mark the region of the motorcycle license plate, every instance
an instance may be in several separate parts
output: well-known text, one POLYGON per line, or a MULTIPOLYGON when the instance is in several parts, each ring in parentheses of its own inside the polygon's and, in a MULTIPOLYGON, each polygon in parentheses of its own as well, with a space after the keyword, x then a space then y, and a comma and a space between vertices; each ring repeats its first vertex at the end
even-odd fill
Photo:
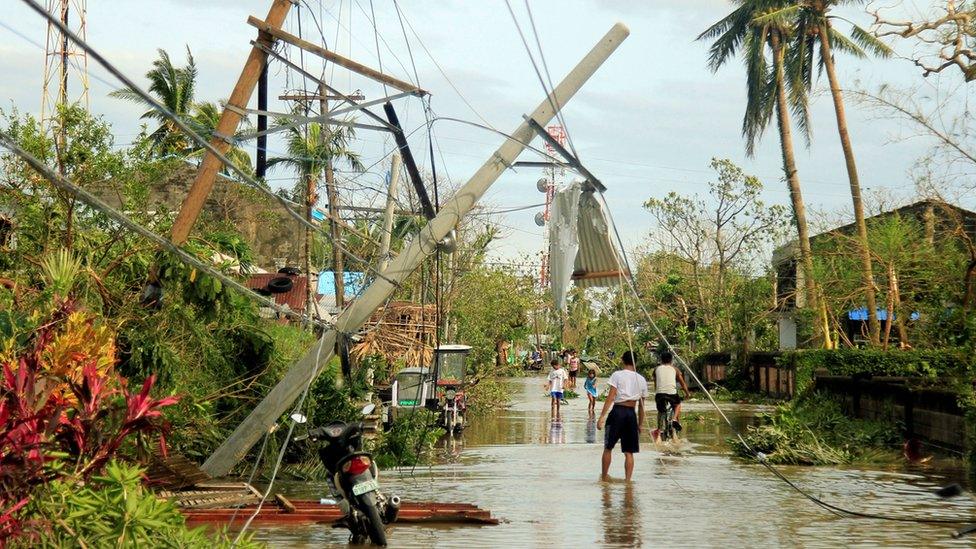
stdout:
POLYGON ((378 490, 379 488, 378 482, 374 479, 372 480, 366 481, 358 484, 353 487, 353 494, 357 496, 370 492, 378 490))

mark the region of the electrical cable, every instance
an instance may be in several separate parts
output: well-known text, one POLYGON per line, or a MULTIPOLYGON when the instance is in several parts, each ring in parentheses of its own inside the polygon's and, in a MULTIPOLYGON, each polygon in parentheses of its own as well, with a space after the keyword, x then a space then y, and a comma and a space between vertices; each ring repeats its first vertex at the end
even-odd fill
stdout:
MULTIPOLYGON (((258 515, 272 490, 297 421, 289 416, 290 421, 288 430, 274 466, 269 483, 256 508, 242 527, 232 544, 232 548, 237 545, 253 521, 258 515)), ((321 368, 320 361, 321 352, 324 345, 325 338, 320 336, 316 353, 315 366, 309 376, 298 403, 294 406, 292 415, 299 413, 302 409, 306 398, 314 381, 317 377, 321 368)), ((265 435, 266 438, 271 436, 272 432, 270 429, 265 435)))
MULTIPOLYGON (((300 223, 317 231, 321 228, 305 220, 303 216, 294 211, 275 193, 266 188, 249 174, 230 160, 212 144, 197 133, 183 120, 137 85, 84 40, 68 28, 57 18, 48 12, 34 0, 22 0, 27 6, 57 27, 61 33, 82 49, 107 71, 131 90, 154 109, 173 121, 176 126, 215 157, 226 167, 237 174, 246 183, 275 201, 300 223)), ((366 261, 353 255, 347 250, 343 251, 352 258, 368 265, 366 261)), ((381 272, 376 275, 396 286, 395 282, 386 278, 381 272)), ((226 142, 233 138, 222 137, 226 142)), ((335 245, 341 247, 340 243, 332 243, 335 245)))
POLYGON ((852 518, 863 518, 888 521, 933 524, 953 525, 972 524, 973 519, 930 519, 906 517, 898 517, 854 511, 829 503, 811 494, 794 483, 770 463, 764 454, 753 449, 730 420, 692 369, 680 356, 649 312, 640 297, 621 236, 603 193, 597 193, 600 197, 610 225, 613 229, 619 251, 628 275, 626 279, 629 287, 645 316, 654 330, 677 361, 692 378, 707 397, 711 404, 732 430, 738 440, 753 456, 763 466, 799 494, 820 507, 838 516, 852 518))
POLYGON ((554 90, 554 86, 545 56, 541 45, 541 41, 534 19, 530 5, 529 0, 524 0, 530 23, 535 39, 536 44, 548 85, 548 90, 543 83, 543 90, 548 94, 553 90, 552 96, 558 108, 555 112, 558 119, 564 130, 569 147, 574 157, 579 160, 579 155, 575 147, 561 107, 558 103, 558 98, 555 97, 554 90))
MULTIPOLYGON (((73 196, 78 200, 99 211, 129 230, 151 241, 193 267, 218 280, 247 297, 286 316, 300 319, 301 315, 290 309, 285 308, 244 286, 232 278, 218 271, 165 238, 142 226, 89 192, 75 185, 65 178, 54 172, 41 161, 20 147, 13 138, 0 130, 0 144, 21 158, 32 168, 56 187, 73 196)), ((323 322, 323 326, 334 329, 335 325, 323 322)))

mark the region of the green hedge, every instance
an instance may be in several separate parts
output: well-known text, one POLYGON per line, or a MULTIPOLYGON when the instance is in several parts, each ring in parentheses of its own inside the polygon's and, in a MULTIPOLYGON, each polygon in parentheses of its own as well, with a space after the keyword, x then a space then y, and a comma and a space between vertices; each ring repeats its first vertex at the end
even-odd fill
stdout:
POLYGON ((776 361, 782 367, 796 368, 796 394, 802 394, 812 387, 816 370, 824 369, 831 375, 846 376, 861 374, 868 374, 878 376, 897 376, 916 377, 924 379, 944 379, 947 385, 958 383, 964 378, 969 378, 976 369, 971 352, 961 349, 923 350, 913 351, 891 351, 856 349, 843 349, 839 350, 802 350, 783 353, 776 361))
POLYGON ((822 369, 833 375, 869 374, 879 376, 903 376, 938 382, 942 387, 952 389, 958 394, 959 403, 966 415, 967 460, 969 464, 970 479, 976 483, 976 392, 973 387, 976 376, 976 358, 972 349, 955 348, 951 349, 907 351, 889 351, 854 349, 830 350, 806 350, 786 352, 777 359, 779 366, 796 368, 796 395, 801 396, 812 388, 816 371, 822 369))

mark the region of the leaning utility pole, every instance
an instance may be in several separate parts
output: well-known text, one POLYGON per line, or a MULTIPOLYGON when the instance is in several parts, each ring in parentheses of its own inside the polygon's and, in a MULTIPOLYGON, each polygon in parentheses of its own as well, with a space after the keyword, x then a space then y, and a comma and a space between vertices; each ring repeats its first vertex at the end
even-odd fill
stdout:
POLYGON ((390 260, 390 251, 394 217, 394 212, 399 175, 401 167, 401 157, 399 152, 393 154, 391 162, 390 175, 390 179, 383 220, 383 231, 381 235, 381 244, 379 252, 379 258, 378 270, 381 272, 387 268, 390 260))
MULTIPOLYGON (((210 144, 224 155, 229 150, 231 145, 228 139, 234 135, 242 118, 242 110, 247 108, 250 99, 267 62, 267 54, 261 46, 270 47, 276 39, 267 32, 259 32, 259 36, 246 61, 238 81, 229 98, 210 144)), ((183 203, 171 230, 171 241, 179 245, 185 242, 213 187, 217 173, 222 168, 222 162, 208 150, 204 156, 188 194, 183 203)), ((289 0, 274 0, 265 21, 269 28, 279 28, 283 23, 293 2, 289 0)))
POLYGON ((630 33, 622 23, 617 23, 553 91, 511 135, 467 182, 424 227, 405 250, 398 255, 364 293, 337 317, 334 329, 328 330, 303 358, 291 366, 280 381, 203 465, 203 469, 212 476, 226 475, 279 419, 319 373, 320 366, 333 358, 338 333, 349 334, 357 331, 419 265, 436 250, 438 245, 471 209, 497 179, 514 161, 536 135, 530 122, 544 125, 550 122, 559 108, 568 102, 630 33))

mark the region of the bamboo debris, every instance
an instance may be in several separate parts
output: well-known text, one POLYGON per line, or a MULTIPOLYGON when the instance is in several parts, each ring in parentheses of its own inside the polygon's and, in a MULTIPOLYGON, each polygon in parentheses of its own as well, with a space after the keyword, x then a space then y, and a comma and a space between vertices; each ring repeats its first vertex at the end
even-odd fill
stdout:
MULTIPOLYGON (((433 358, 433 347, 436 336, 436 305, 423 305, 402 301, 396 301, 375 312, 367 323, 363 339, 351 349, 351 356, 358 361, 373 355, 381 355, 389 365, 398 367, 431 366, 433 358)), ((391 368, 390 375, 395 375, 395 368, 391 368)))

